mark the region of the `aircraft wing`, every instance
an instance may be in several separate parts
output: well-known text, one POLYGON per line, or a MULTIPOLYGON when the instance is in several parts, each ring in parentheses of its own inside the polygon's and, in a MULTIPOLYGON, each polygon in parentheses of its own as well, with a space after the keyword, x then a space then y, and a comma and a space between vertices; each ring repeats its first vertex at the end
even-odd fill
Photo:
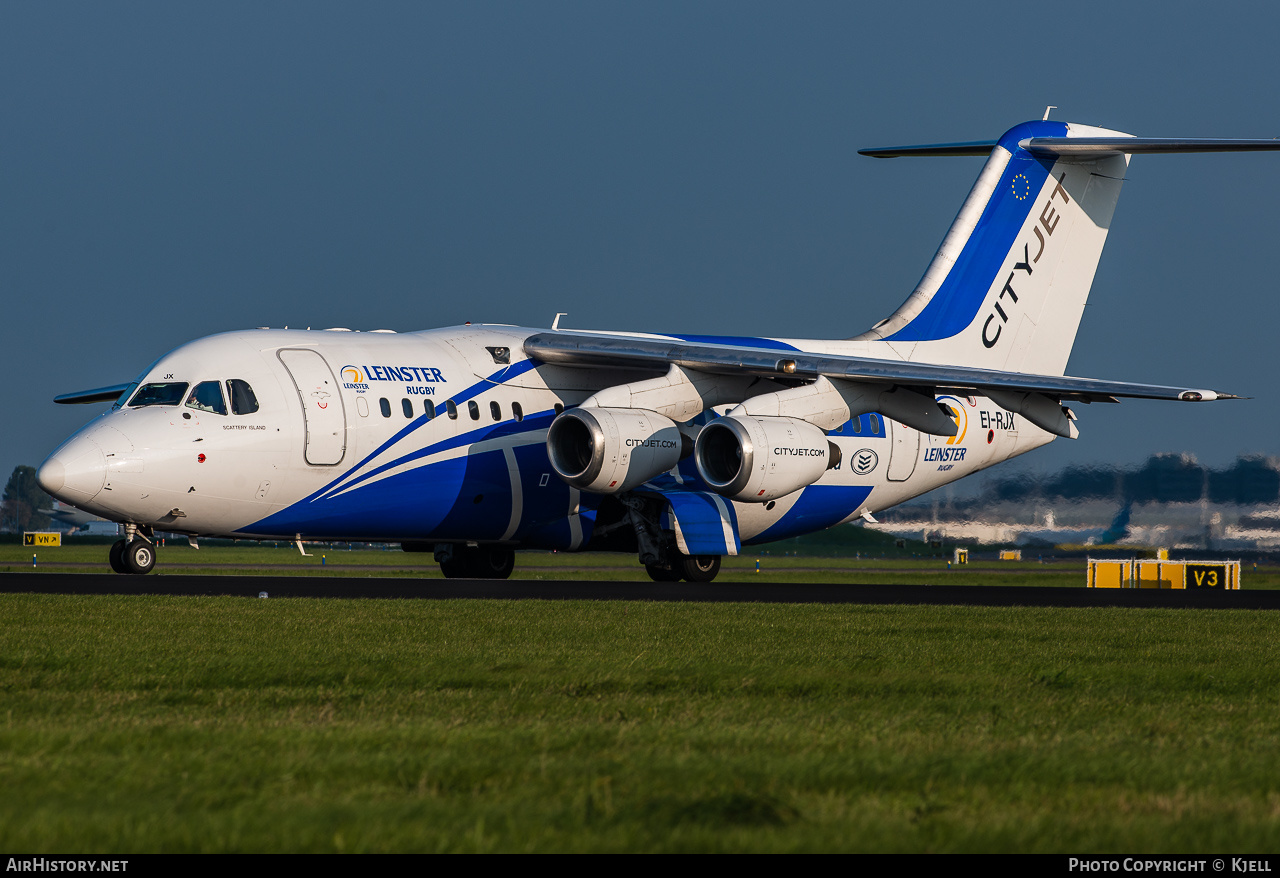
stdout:
POLYGON ((129 384, 120 384, 112 386, 62 394, 55 397, 54 402, 60 404, 87 404, 107 402, 113 402, 121 396, 130 386, 129 384))
POLYGON ((1231 394, 1203 389, 1008 372, 994 370, 821 353, 763 346, 694 342, 673 338, 654 338, 557 330, 534 335, 525 340, 524 349, 529 358, 564 366, 665 369, 673 364, 698 371, 722 374, 745 374, 777 378, 816 379, 819 375, 830 378, 979 394, 987 390, 1034 393, 1081 402, 1117 402, 1119 398, 1195 401, 1242 398, 1231 394))

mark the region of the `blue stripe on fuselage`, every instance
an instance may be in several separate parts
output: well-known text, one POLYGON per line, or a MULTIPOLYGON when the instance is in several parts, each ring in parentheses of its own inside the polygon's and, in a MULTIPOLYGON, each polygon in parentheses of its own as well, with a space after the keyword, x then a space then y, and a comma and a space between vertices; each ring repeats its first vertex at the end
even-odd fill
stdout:
MULTIPOLYGON (((365 504, 400 503, 415 507, 427 506, 426 494, 398 496, 398 490, 382 491, 341 503, 330 502, 347 496, 348 490, 392 468, 433 454, 493 437, 543 430, 554 415, 550 411, 530 415, 520 422, 507 421, 448 437, 428 446, 398 457, 354 478, 352 474, 416 431, 445 416, 442 412, 435 419, 420 415, 352 467, 313 493, 283 510, 243 528, 240 532, 270 534, 305 532, 311 534, 353 535, 370 532, 366 526, 354 531, 333 529, 332 525, 341 520, 354 525, 362 514, 377 518, 377 509, 365 509, 365 504), (321 513, 315 506, 328 510, 321 513)), ((430 486, 417 486, 415 490, 441 487, 447 495, 435 498, 446 512, 456 499, 466 467, 465 457, 457 461, 459 472, 453 476, 447 460, 431 467, 433 474, 430 486), (456 487, 448 494, 450 484, 456 487)), ((424 533, 440 521, 427 510, 416 508, 408 516, 402 515, 395 528, 384 533, 401 532, 406 518, 419 521, 409 533, 424 533)), ((466 401, 489 389, 501 387, 490 378, 478 381, 451 397, 455 404, 466 401)), ((539 365, 536 361, 525 361, 504 368, 493 374, 508 379, 513 378, 539 365)), ((410 474, 396 474, 396 485, 404 483, 399 477, 410 474)), ((421 475, 422 467, 409 471, 421 475)), ((349 492, 364 495, 366 490, 349 492)))
POLYGON ((871 487, 850 486, 811 485, 802 490, 801 495, 781 519, 759 534, 743 542, 747 544, 759 544, 828 528, 840 522, 858 509, 870 494, 871 487))
MULTIPOLYGON (((301 502, 307 502, 357 483, 367 478, 369 474, 365 474, 347 484, 343 482, 355 472, 412 433, 444 415, 438 411, 435 418, 429 418, 424 414, 417 417, 354 466, 301 502)), ((506 366, 489 378, 478 381, 449 398, 456 404, 472 399, 483 391, 500 385, 495 383, 494 376, 500 375, 505 379, 513 378, 539 365, 535 361, 527 360, 511 366, 506 366)), ((455 441, 453 445, 444 445, 454 439, 461 439, 482 431, 473 431, 443 441, 435 446, 413 453, 418 457, 464 443, 455 441)), ((380 472, 396 463, 392 463, 378 468, 380 472)))
POLYGON ((528 416, 521 422, 507 421, 448 437, 431 445, 412 451, 384 463, 342 484, 322 497, 315 495, 310 500, 328 498, 356 487, 393 468, 445 451, 491 439, 545 430, 554 418, 552 410, 528 416))

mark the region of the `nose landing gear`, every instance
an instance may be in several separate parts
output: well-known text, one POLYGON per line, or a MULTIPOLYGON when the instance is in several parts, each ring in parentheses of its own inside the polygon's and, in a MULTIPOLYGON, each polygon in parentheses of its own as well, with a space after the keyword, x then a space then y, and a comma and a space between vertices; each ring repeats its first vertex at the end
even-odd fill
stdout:
POLYGON ((120 574, 147 574, 155 567, 156 557, 154 542, 141 529, 131 525, 125 525, 129 536, 113 544, 109 553, 109 562, 113 571, 120 574))

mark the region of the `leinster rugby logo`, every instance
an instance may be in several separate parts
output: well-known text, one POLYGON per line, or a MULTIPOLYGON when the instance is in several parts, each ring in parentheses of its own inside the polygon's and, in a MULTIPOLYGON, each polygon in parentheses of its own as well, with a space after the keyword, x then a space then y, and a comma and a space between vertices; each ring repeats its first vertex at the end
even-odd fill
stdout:
POLYGON ((347 389, 353 389, 358 393, 363 393, 369 389, 369 384, 366 382, 364 374, 358 366, 352 365, 347 365, 342 368, 341 372, 343 387, 347 389))
POLYGON ((852 462, 853 471, 858 475, 866 475, 872 472, 878 464, 878 456, 872 449, 860 449, 853 455, 852 462))

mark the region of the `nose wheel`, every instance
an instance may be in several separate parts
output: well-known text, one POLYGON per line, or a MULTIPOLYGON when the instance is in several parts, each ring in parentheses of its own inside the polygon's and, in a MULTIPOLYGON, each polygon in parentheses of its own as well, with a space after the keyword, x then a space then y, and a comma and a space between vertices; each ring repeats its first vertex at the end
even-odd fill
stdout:
POLYGON ((124 565, 123 556, 123 551, 126 545, 125 540, 119 540, 111 546, 109 554, 109 561, 111 569, 118 574, 124 574, 129 572, 124 565))
POLYGON ((156 559, 154 545, 144 538, 137 536, 131 541, 121 540, 112 545, 109 554, 109 563, 114 572, 122 574, 147 574, 154 568, 156 559))

